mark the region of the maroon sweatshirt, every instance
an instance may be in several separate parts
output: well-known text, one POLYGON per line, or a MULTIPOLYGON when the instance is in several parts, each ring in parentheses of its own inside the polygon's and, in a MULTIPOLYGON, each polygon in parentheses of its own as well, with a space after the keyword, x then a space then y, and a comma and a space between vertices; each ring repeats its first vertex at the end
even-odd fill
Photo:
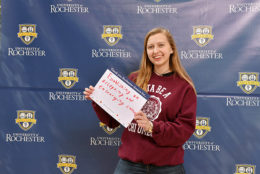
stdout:
MULTIPOLYGON (((146 133, 134 120, 124 131, 121 138, 122 145, 119 148, 118 154, 120 158, 138 163, 151 164, 158 166, 171 165, 177 165, 183 163, 184 151, 182 146, 194 132, 196 119, 196 95, 193 89, 189 83, 182 79, 175 73, 169 76, 159 76, 153 73, 148 85, 148 93, 151 97, 142 109, 142 110, 153 123, 153 129, 152 133, 146 133)), ((100 121, 104 123, 111 128, 117 127, 119 123, 105 112, 103 109, 93 102, 92 105, 100 121)), ((138 73, 132 73, 129 77, 130 80, 135 81, 138 73)))

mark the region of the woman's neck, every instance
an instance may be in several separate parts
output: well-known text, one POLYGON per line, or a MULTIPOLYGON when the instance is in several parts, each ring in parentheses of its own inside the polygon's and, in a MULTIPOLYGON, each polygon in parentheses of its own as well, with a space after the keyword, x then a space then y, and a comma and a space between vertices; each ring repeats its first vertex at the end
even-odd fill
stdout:
POLYGON ((163 69, 157 69, 159 68, 156 69, 155 67, 154 72, 154 73, 160 76, 167 73, 171 72, 172 70, 169 69, 171 68, 163 69))

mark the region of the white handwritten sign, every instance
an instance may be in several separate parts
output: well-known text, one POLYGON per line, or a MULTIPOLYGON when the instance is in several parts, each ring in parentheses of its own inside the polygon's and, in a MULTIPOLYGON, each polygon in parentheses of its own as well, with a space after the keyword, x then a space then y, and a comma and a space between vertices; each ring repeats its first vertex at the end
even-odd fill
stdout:
POLYGON ((126 128, 131 123, 134 117, 134 113, 140 111, 143 106, 146 102, 149 97, 149 95, 142 90, 126 77, 120 74, 112 68, 111 69, 107 69, 96 85, 94 91, 91 95, 92 100, 94 101, 121 124, 126 128))

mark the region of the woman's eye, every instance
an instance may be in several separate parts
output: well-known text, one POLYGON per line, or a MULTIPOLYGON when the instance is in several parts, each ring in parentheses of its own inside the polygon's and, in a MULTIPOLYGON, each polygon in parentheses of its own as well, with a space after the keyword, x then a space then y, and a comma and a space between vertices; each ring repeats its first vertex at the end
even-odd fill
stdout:
POLYGON ((146 48, 151 49, 153 48, 153 46, 149 46, 146 48))
POLYGON ((163 47, 165 45, 163 44, 159 44, 159 47, 163 47))

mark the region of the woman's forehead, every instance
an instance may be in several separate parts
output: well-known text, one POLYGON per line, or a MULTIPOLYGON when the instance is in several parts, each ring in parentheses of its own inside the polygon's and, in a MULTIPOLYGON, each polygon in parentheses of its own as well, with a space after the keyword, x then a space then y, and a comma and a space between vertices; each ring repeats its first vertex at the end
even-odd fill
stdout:
POLYGON ((167 37, 166 38, 165 34, 161 33, 157 33, 157 34, 152 35, 148 38, 147 43, 148 44, 156 43, 161 42, 168 42, 167 37))

